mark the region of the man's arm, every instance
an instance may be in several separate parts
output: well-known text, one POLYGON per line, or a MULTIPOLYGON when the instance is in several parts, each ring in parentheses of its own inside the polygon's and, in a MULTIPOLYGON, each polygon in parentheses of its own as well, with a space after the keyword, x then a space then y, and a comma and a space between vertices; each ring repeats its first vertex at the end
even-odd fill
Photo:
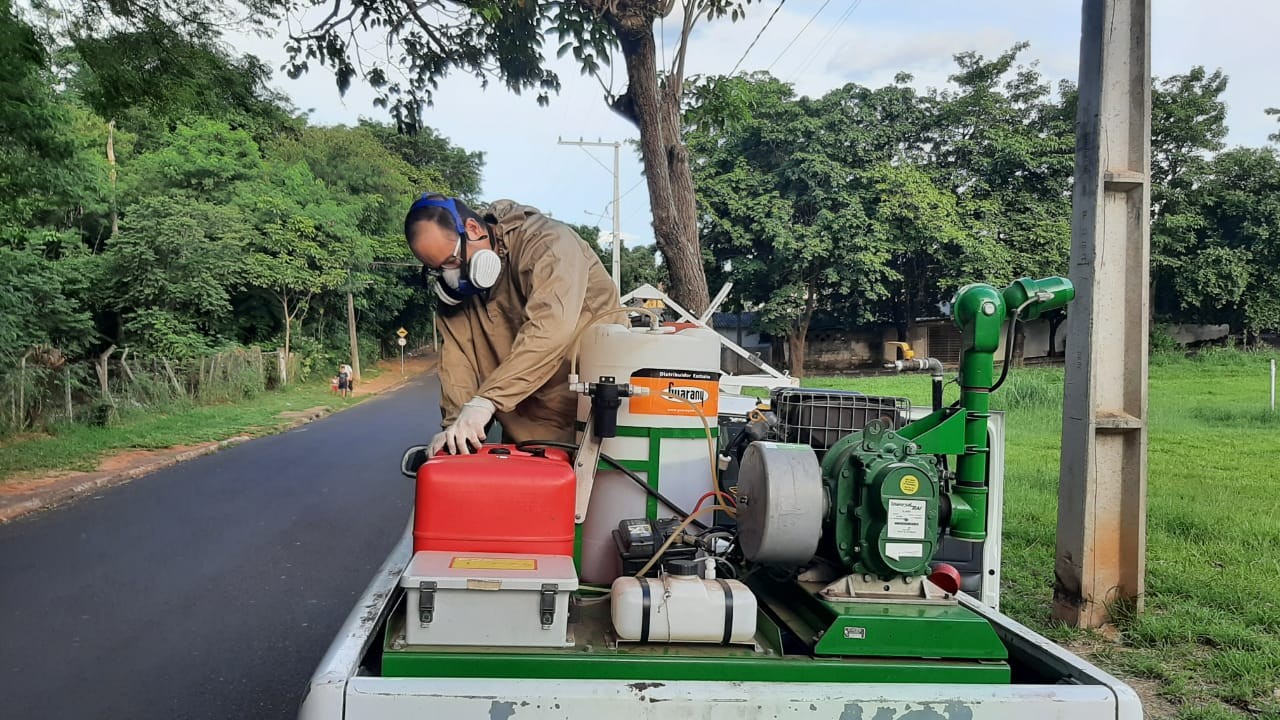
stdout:
POLYGON ((527 274, 528 295, 524 313, 525 319, 518 332, 509 355, 487 378, 475 394, 492 402, 498 412, 510 412, 522 401, 552 378, 563 363, 582 314, 587 290, 590 265, 576 236, 566 228, 552 228, 532 238, 524 250, 532 265, 521 270, 527 274))
MULTIPOLYGON (((463 348, 471 346, 470 339, 458 337, 467 329, 453 327, 453 323, 442 320, 440 324, 442 339, 441 354, 438 373, 441 389, 441 403, 442 427, 448 427, 456 421, 463 405, 474 397, 479 384, 479 378, 471 359, 463 348)), ((464 318, 458 317, 457 325, 464 325, 464 318)))

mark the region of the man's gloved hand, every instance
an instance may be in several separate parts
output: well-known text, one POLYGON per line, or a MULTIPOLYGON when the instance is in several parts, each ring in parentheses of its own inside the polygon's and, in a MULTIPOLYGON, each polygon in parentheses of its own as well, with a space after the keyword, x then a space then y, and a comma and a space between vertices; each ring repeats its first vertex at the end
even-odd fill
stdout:
POLYGON ((447 448, 451 454, 471 454, 473 445, 476 450, 484 443, 486 427, 494 415, 495 408, 492 402, 482 397, 476 397, 464 404, 456 421, 448 428, 433 438, 430 452, 432 456, 442 448, 447 448))

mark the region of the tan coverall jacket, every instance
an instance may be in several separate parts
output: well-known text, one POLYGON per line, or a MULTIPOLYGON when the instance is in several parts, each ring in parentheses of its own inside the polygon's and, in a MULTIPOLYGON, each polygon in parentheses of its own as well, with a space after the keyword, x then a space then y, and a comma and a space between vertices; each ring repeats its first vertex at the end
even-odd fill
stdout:
MULTIPOLYGON (((537 209, 500 199, 481 214, 496 235, 495 247, 506 246, 503 270, 487 300, 473 296, 454 308, 439 307, 443 340, 439 375, 442 388, 443 427, 449 427, 456 419, 464 403, 478 395, 495 404, 495 417, 503 428, 506 441, 544 440, 573 441, 577 398, 568 388, 570 342, 577 331, 596 314, 619 306, 616 287, 591 247, 567 226, 541 214, 537 209)), ((621 316, 612 318, 613 322, 626 322, 621 316)))

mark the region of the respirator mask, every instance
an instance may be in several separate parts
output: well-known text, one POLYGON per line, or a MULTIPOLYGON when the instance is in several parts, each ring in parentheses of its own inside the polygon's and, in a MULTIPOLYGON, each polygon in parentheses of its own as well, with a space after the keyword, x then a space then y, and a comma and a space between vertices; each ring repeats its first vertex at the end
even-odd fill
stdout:
POLYGON ((458 212, 455 200, 451 198, 432 199, 425 194, 410 207, 411 211, 420 207, 434 207, 446 209, 453 219, 459 238, 453 255, 437 270, 428 270, 429 274, 436 276, 435 289, 437 295, 442 302, 450 306, 460 305, 467 297, 478 296, 487 299, 488 293, 496 283, 501 273, 502 263, 500 255, 492 249, 485 248, 475 251, 468 259, 467 243, 471 242, 466 233, 464 221, 458 212))

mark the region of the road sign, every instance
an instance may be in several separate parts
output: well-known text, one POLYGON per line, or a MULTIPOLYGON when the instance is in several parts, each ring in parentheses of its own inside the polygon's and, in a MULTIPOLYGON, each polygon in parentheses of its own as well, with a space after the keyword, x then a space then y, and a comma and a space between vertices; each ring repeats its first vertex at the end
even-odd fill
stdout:
POLYGON ((397 344, 399 346, 404 347, 407 343, 406 339, 403 337, 399 338, 398 337, 397 344))
POLYGON ((405 338, 408 334, 407 330, 402 327, 395 332, 401 339, 405 338))

